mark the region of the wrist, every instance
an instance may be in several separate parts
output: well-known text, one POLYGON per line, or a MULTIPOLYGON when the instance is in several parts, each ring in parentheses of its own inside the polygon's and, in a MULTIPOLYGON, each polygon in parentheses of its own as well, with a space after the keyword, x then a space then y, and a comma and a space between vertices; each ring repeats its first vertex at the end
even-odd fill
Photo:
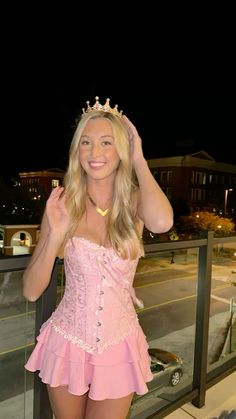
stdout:
POLYGON ((147 166, 147 162, 143 155, 139 155, 141 156, 137 156, 134 160, 133 158, 133 165, 135 169, 138 168, 145 166, 147 166))
POLYGON ((55 231, 50 231, 47 238, 49 244, 57 246, 61 246, 61 244, 63 243, 65 236, 65 235, 55 231))

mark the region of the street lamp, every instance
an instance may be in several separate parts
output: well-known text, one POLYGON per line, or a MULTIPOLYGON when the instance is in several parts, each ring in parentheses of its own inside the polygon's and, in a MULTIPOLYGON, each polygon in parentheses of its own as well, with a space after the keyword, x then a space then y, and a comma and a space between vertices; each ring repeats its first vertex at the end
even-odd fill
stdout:
POLYGON ((225 193, 224 208, 224 215, 226 218, 227 210, 227 205, 228 193, 234 190, 231 188, 229 189, 225 189, 225 193))

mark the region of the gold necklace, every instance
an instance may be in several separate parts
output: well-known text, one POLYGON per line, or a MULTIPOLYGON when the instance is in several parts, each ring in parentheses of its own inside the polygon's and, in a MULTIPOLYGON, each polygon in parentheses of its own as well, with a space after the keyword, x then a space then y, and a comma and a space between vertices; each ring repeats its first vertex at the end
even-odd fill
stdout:
POLYGON ((95 208, 98 213, 102 216, 103 216, 103 217, 107 215, 110 210, 110 208, 108 208, 104 210, 97 206, 97 205, 88 193, 88 197, 90 201, 95 208))

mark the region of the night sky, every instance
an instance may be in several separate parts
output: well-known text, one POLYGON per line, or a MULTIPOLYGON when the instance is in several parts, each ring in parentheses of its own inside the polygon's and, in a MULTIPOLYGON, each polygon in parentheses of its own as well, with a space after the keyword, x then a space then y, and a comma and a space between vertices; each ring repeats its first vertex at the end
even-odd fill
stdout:
MULTIPOLYGON (((214 43, 211 36, 203 38, 205 49, 199 48, 198 25, 196 31, 196 44, 192 38, 187 46, 188 34, 194 32, 192 20, 188 22, 190 31, 183 31, 183 38, 179 39, 175 31, 170 37, 167 29, 163 32, 160 24, 163 17, 140 5, 140 17, 127 15, 127 8, 119 8, 123 19, 116 21, 113 11, 108 20, 106 13, 97 13, 101 8, 101 3, 93 4, 93 13, 88 2, 88 13, 79 15, 74 8, 67 14, 65 6, 45 10, 37 7, 37 19, 35 12, 27 7, 24 14, 22 3, 13 7, 9 2, 9 15, 5 10, 4 21, 11 29, 12 36, 5 30, 1 47, 1 166, 0 174, 17 174, 24 171, 41 170, 56 167, 63 169, 67 168, 67 158, 76 118, 87 100, 93 101, 97 94, 103 102, 109 96, 113 105, 117 104, 137 127, 143 142, 144 155, 147 159, 186 154, 205 149, 215 160, 236 164, 236 152, 235 95, 231 95, 234 77, 233 55, 230 49, 230 36, 226 42, 222 42, 222 32, 214 31, 214 43), (86 31, 83 26, 81 20, 86 24, 86 31), (150 23, 152 16, 155 24, 150 23)), ((136 4, 135 13, 139 10, 136 4)))
POLYGON ((127 94, 118 89, 86 87, 76 89, 65 86, 47 91, 43 99, 41 91, 37 96, 42 103, 38 103, 35 97, 28 96, 28 110, 19 109, 19 113, 14 116, 15 109, 9 109, 6 131, 7 135, 4 141, 5 156, 13 155, 16 162, 12 165, 9 158, 1 159, 1 168, 3 172, 15 174, 19 172, 31 170, 43 170, 54 167, 66 169, 69 146, 73 133, 76 119, 88 98, 93 103, 97 93, 103 103, 108 96, 113 106, 117 103, 124 112, 135 124, 142 139, 145 157, 149 159, 195 152, 201 150, 205 150, 218 161, 236 164, 236 151, 235 106, 232 99, 228 97, 204 96, 158 96, 154 98, 142 95, 127 94))
POLYGON ((112 76, 108 76, 105 71, 102 77, 96 74, 96 69, 82 71, 74 66, 64 68, 63 60, 52 67, 44 66, 41 76, 31 67, 24 68, 24 72, 16 77, 12 75, 3 80, 3 92, 2 99, 3 109, 1 146, 5 151, 1 158, 1 175, 16 175, 20 172, 57 168, 66 169, 69 146, 71 141, 75 125, 75 120, 89 99, 93 104, 96 94, 103 103, 108 96, 111 100, 111 106, 117 104, 136 126, 142 139, 144 154, 147 159, 186 154, 204 150, 218 161, 236 164, 235 96, 174 95, 162 94, 165 90, 159 88, 159 83, 152 74, 144 73, 141 78, 135 79, 128 73, 120 79, 112 76), (13 164, 11 157, 15 160, 13 164))

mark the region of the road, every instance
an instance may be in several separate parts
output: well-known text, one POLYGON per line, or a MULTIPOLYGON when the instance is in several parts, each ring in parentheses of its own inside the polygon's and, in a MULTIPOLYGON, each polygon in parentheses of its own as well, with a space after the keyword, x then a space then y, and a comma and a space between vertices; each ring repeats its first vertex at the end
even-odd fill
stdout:
MULTIPOLYGON (((161 272, 146 273, 137 275, 135 279, 135 288, 137 297, 141 299, 144 303, 144 309, 138 310, 138 314, 140 322, 149 341, 156 339, 193 324, 195 323, 196 315, 197 279, 197 274, 195 264, 189 269, 183 269, 183 266, 178 265, 175 269, 166 269, 161 272)), ((210 312, 210 316, 229 310, 230 306, 230 299, 233 297, 236 303, 236 287, 232 285, 236 278, 236 273, 232 273, 232 267, 213 266, 212 273, 211 305, 210 312)))
MULTIPOLYGON (((143 300, 145 308, 137 311, 140 323, 147 337, 148 342, 165 342, 165 337, 183 330, 195 324, 196 314, 197 273, 195 264, 185 266, 175 263, 170 266, 162 261, 163 269, 155 272, 145 271, 138 272, 135 278, 134 284, 137 297, 143 300)), ((28 356, 34 342, 34 305, 26 305, 23 297, 15 298, 13 304, 7 303, 1 305, 0 330, 1 334, 0 347, 0 376, 4 378, 0 382, 0 401, 24 391, 24 370, 23 366, 28 356), (26 316, 26 306, 28 311, 26 316)), ((211 310, 211 316, 229 311, 229 301, 233 297, 236 302, 236 287, 232 285, 235 278, 232 267, 213 266, 212 277, 211 310)), ((32 374, 26 374, 26 385, 28 389, 32 385, 32 374)), ((16 278, 16 273, 14 273, 14 280, 21 280, 16 278)), ((188 363, 192 363, 192 354, 188 363)))

